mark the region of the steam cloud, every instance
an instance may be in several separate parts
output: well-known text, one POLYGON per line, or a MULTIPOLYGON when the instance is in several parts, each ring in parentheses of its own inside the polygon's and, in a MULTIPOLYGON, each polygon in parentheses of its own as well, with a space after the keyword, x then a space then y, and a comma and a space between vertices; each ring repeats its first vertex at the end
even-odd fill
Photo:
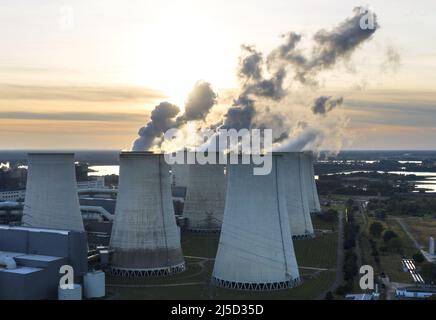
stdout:
MULTIPOLYGON (((237 71, 237 75, 240 83, 240 89, 236 97, 221 119, 214 119, 209 128, 237 129, 272 128, 275 142, 278 150, 300 150, 318 145, 330 134, 326 131, 308 124, 303 119, 292 119, 290 107, 294 108, 289 88, 296 85, 313 87, 317 85, 317 76, 322 72, 333 68, 340 62, 349 60, 354 52, 364 43, 369 40, 379 27, 374 13, 362 7, 355 7, 352 16, 346 19, 331 30, 320 29, 312 38, 313 47, 309 51, 299 48, 303 35, 293 32, 283 35, 283 43, 269 53, 266 57, 253 46, 243 45, 237 71), (373 25, 369 28, 362 28, 360 23, 368 17, 372 17, 373 25)), ((186 103, 185 113, 180 115, 177 107, 168 103, 159 104, 152 113, 151 120, 139 133, 140 137, 135 142, 133 150, 143 150, 159 144, 159 140, 165 129, 179 127, 189 121, 205 120, 216 102, 217 97, 208 83, 202 82, 197 84, 186 103)), ((311 105, 306 107, 312 115, 324 115, 343 103, 343 97, 333 98, 329 96, 319 96, 311 105)), ((391 59, 396 60, 395 56, 391 54, 391 59)), ((302 115, 294 113, 296 118, 302 115)))
POLYGON ((335 108, 337 106, 342 104, 343 102, 343 97, 342 97, 335 99, 329 96, 321 96, 316 99, 312 108, 313 113, 315 114, 319 114, 324 115, 335 108))

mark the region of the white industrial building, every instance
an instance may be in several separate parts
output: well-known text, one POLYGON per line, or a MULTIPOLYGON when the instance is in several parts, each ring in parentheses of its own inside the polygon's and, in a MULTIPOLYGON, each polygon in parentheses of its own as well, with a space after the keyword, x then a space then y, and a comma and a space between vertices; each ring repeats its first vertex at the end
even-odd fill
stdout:
POLYGON ((28 174, 25 201, 22 221, 24 226, 57 229, 63 229, 77 231, 84 231, 83 223, 78 198, 74 161, 74 154, 70 153, 34 153, 28 155, 28 174))
POLYGON ((169 172, 169 168, 162 155, 145 152, 127 152, 120 155, 120 168, 119 189, 115 212, 115 216, 110 243, 110 247, 113 251, 111 263, 112 274, 124 276, 147 276, 166 275, 182 271, 186 268, 181 249, 180 238, 180 232, 177 226, 171 196, 171 186, 169 172))
POLYGON ((293 152, 291 153, 283 153, 282 157, 284 161, 284 171, 288 176, 285 178, 287 202, 291 231, 293 238, 301 239, 314 237, 314 231, 310 213, 308 197, 308 193, 303 186, 304 174, 302 162, 304 161, 302 157, 303 154, 298 152, 293 152))
POLYGON ((224 171, 224 165, 216 164, 191 164, 189 169, 186 198, 184 205, 183 215, 187 220, 187 229, 192 231, 207 232, 220 231, 223 218, 226 193, 226 177, 224 171))
POLYGON ((300 283, 300 278, 292 240, 286 198, 284 164, 280 155, 273 155, 272 172, 267 175, 253 175, 254 164, 232 164, 227 167, 227 193, 224 217, 217 254, 212 277, 212 284, 221 287, 242 290, 249 290, 262 291, 284 289, 294 287, 300 283))
POLYGON ((321 212, 321 208, 315 180, 314 167, 313 168, 314 157, 312 152, 304 152, 301 156, 302 160, 303 180, 303 187, 308 197, 309 209, 311 213, 317 213, 321 212))

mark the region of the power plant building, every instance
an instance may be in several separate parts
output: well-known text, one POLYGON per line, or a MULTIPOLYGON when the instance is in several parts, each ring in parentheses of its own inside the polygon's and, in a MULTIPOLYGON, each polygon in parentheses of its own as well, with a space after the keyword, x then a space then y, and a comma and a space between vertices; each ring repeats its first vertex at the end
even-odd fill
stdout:
POLYGON ((220 231, 223 218, 226 193, 226 177, 224 173, 224 165, 216 164, 192 164, 189 169, 187 193, 184 207, 183 216, 188 219, 187 225, 187 229, 192 231, 207 232, 220 231))
POLYGON ((80 231, 84 231, 84 227, 79 204, 76 179, 75 175, 74 154, 70 153, 33 153, 28 155, 28 174, 24 208, 22 221, 24 226, 32 227, 58 229, 80 231))
POLYGON ((310 213, 317 213, 321 212, 321 208, 315 180, 314 168, 313 163, 314 162, 313 157, 314 157, 312 152, 303 152, 301 155, 302 159, 303 181, 303 186, 308 198, 309 207, 310 213))
POLYGON ((314 231, 311 218, 309 206, 308 195, 306 191, 303 187, 303 181, 304 177, 302 153, 293 152, 291 153, 283 153, 282 156, 284 163, 285 172, 287 176, 285 180, 287 201, 287 207, 289 216, 292 237, 297 239, 314 237, 314 231))
POLYGON ((127 152, 120 155, 120 172, 118 197, 115 212, 115 216, 110 243, 110 247, 113 251, 111 263, 111 272, 116 275, 125 276, 134 276, 138 277, 167 275, 185 270, 185 264, 181 249, 180 238, 180 232, 176 224, 171 194, 171 186, 169 172, 169 167, 166 163, 163 155, 146 152, 127 152))
POLYGON ((292 240, 287 205, 285 185, 284 163, 281 155, 273 155, 271 174, 265 175, 254 175, 253 170, 255 166, 251 164, 231 164, 227 166, 227 194, 222 229, 212 277, 212 284, 221 287, 240 290, 264 291, 284 289, 294 287, 300 283, 300 278, 292 240))

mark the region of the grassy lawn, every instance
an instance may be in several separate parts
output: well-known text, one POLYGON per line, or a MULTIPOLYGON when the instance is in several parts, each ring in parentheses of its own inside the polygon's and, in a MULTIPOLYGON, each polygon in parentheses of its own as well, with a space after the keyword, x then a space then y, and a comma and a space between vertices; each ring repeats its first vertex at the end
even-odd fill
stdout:
POLYGON ((432 237, 436 238, 436 219, 432 217, 428 216, 422 217, 407 217, 403 218, 404 222, 408 225, 410 231, 416 240, 423 246, 424 246, 425 250, 428 250, 429 239, 432 235, 432 237))
POLYGON ((335 268, 336 264, 337 248, 337 232, 333 233, 325 234, 317 233, 316 238, 309 240, 294 240, 294 247, 297 257, 297 261, 300 266, 308 267, 327 268, 335 268))
MULTIPOLYGON (((226 299, 314 299, 331 286, 335 279, 335 272, 330 270, 323 271, 300 268, 300 275, 304 280, 300 286, 292 289, 281 291, 260 293, 230 290, 214 287, 209 284, 220 236, 216 234, 203 234, 187 233, 182 235, 182 247, 187 263, 187 270, 183 273, 166 278, 128 279, 111 277, 107 276, 107 290, 109 297, 116 299, 226 299), (193 257, 203 257, 207 259, 199 259, 193 257)), ((334 269, 336 265, 337 233, 333 232, 325 234, 318 233, 315 239, 293 241, 298 264, 305 267, 328 269, 334 269)), ((314 225, 318 228, 321 219, 314 217, 314 225)), ((336 219, 333 223, 324 223, 331 229, 337 224, 336 219)))

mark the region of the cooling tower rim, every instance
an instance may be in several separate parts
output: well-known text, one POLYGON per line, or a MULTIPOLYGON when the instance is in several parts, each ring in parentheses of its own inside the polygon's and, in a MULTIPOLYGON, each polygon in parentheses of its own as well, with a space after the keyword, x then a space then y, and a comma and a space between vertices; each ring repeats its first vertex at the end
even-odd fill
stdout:
POLYGON ((174 265, 157 268, 126 268, 114 266, 110 266, 109 272, 113 275, 117 276, 138 277, 143 277, 164 276, 171 275, 175 274, 180 273, 186 270, 186 262, 184 261, 174 265))
POLYGON ((156 153, 149 151, 124 151, 120 153, 120 157, 132 157, 149 156, 157 156, 164 155, 161 153, 156 153))
POLYGON ((212 276, 211 284, 221 288, 237 290, 248 291, 274 291, 290 289, 296 287, 302 283, 302 278, 295 278, 284 281, 276 282, 262 282, 258 283, 246 282, 239 282, 226 280, 222 279, 212 276))

